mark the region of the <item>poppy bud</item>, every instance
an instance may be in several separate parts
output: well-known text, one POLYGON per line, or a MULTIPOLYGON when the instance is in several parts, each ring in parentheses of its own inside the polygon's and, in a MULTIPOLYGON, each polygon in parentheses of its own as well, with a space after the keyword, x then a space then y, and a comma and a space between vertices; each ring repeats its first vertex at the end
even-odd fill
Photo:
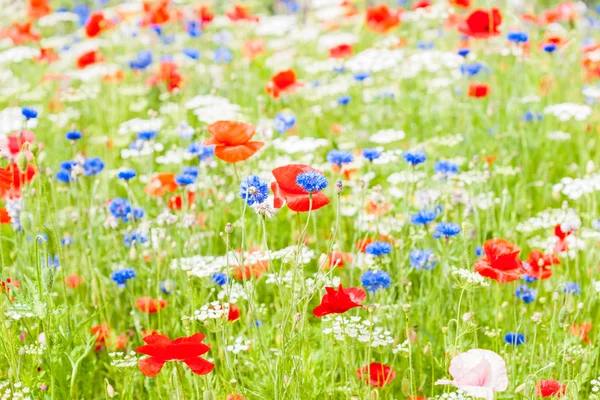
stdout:
POLYGON ((209 389, 208 389, 204 391, 203 398, 205 400, 214 400, 216 399, 213 392, 209 389))
MULTIPOLYGON (((33 154, 37 154, 37 153, 39 149, 39 144, 36 142, 29 144, 29 149, 33 154)), ((589 161, 588 164, 589 166, 589 161)))
POLYGON ((48 266, 42 269, 42 279, 43 285, 46 291, 46 292, 50 293, 53 285, 54 277, 54 269, 52 266, 48 265, 48 266))
POLYGON ((233 228, 232 224, 228 222, 225 227, 225 231, 227 234, 231 234, 233 232, 233 228))
POLYGON ((23 152, 19 152, 16 158, 16 163, 18 168, 21 173, 25 173, 27 169, 27 164, 28 162, 26 154, 23 152))

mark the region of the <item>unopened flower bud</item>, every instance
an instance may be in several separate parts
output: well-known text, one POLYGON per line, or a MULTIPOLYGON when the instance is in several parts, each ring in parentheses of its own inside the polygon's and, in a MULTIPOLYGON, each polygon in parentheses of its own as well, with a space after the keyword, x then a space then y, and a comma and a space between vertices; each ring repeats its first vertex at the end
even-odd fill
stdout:
POLYGON ((26 154, 23 152, 19 152, 16 158, 16 163, 18 168, 20 172, 25 173, 27 169, 27 164, 28 162, 26 154))
POLYGON ((231 234, 233 232, 233 228, 232 224, 228 222, 225 227, 225 231, 227 234, 231 234))

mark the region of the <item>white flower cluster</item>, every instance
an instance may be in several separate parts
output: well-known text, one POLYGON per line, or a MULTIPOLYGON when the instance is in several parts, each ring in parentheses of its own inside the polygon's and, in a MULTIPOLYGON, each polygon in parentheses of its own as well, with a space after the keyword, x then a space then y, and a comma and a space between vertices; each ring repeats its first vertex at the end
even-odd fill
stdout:
POLYGON ((549 140, 556 141, 567 141, 571 139, 571 134, 567 132, 561 131, 551 131, 546 134, 546 135, 549 140))
POLYGON ((321 147, 327 146, 330 142, 326 139, 320 138, 314 138, 294 136, 289 136, 285 138, 277 138, 272 141, 272 144, 275 149, 282 151, 288 154, 305 153, 313 152, 321 147))
MULTIPOLYGON (((222 291, 219 292, 217 296, 219 300, 223 300, 227 297, 230 303, 237 303, 238 299, 248 299, 247 294, 242 284, 236 282, 231 285, 225 285, 222 291)), ((248 290, 252 290, 251 285, 252 287, 252 282, 247 280, 246 284, 249 287, 248 290)))
POLYGON ((584 121, 591 115, 592 111, 591 107, 587 105, 582 104, 568 103, 562 103, 549 106, 544 108, 544 113, 553 115, 561 121, 568 121, 573 119, 579 121, 584 121))
POLYGON ((467 395, 466 393, 461 390, 457 390, 456 392, 446 393, 443 394, 435 397, 434 399, 439 400, 471 400, 474 398, 472 397, 467 395))
POLYGON ((0 383, 0 400, 18 400, 16 399, 25 400, 31 400, 31 390, 23 385, 20 381, 12 385, 12 390, 8 381, 3 381, 5 382, 0 383))
POLYGON ((564 230, 568 230, 577 228, 581 226, 581 220, 574 209, 568 208, 570 209, 547 209, 528 219, 516 225, 516 231, 523 233, 530 233, 542 229, 552 229, 559 224, 570 229, 562 229, 564 230))
POLYGON ((251 341, 250 340, 246 340, 245 341, 243 337, 237 337, 233 343, 233 344, 227 346, 226 349, 229 353, 230 352, 234 354, 237 354, 243 351, 247 351, 249 350, 251 345, 251 341))
POLYGON ((379 72, 397 67, 404 56, 403 50, 394 50, 370 48, 357 54, 346 62, 345 67, 353 72, 379 72))
POLYGON ((592 387, 592 389, 591 389, 593 393, 597 393, 600 392, 600 377, 597 378, 592 380, 591 379, 590 383, 592 387))
POLYGON ((337 316, 332 318, 328 317, 323 318, 323 322, 331 322, 331 328, 327 328, 323 329, 323 333, 327 335, 332 335, 337 341, 345 341, 346 337, 354 339, 354 338, 363 343, 370 343, 370 346, 375 348, 387 346, 393 344, 393 339, 391 332, 380 327, 371 326, 371 322, 367 319, 363 320, 358 316, 347 317, 341 316, 337 316))
POLYGON ((28 344, 30 345, 25 345, 19 349, 19 354, 22 355, 34 355, 39 356, 43 355, 43 354, 46 349, 45 345, 41 344, 38 345, 34 344, 28 344))
POLYGON ((406 137, 406 133, 401 130, 388 129, 384 129, 386 130, 381 130, 375 133, 369 137, 370 141, 377 144, 386 144, 402 140, 406 137))
POLYGON ((600 191, 600 172, 592 175, 587 175, 582 178, 576 178, 566 177, 561 179, 560 183, 553 185, 553 191, 557 193, 559 192, 567 196, 569 199, 576 200, 580 198, 584 195, 600 191))
POLYGON ((485 287, 490 285, 485 281, 484 277, 477 273, 463 268, 458 268, 453 266, 451 270, 452 275, 458 278, 460 282, 458 283, 464 283, 472 285, 485 287))
POLYGON ((139 358, 137 356, 136 352, 132 350, 127 355, 123 352, 113 352, 108 354, 111 359, 110 365, 114 367, 125 368, 137 366, 139 358))
POLYGON ((240 106, 236 104, 232 104, 228 99, 223 97, 210 95, 198 95, 191 99, 185 103, 185 108, 193 111, 199 121, 210 124, 219 120, 237 120, 241 118, 240 110, 240 106))
POLYGON ((118 134, 123 135, 145 131, 159 131, 163 126, 163 120, 159 118, 154 118, 146 120, 139 118, 135 118, 121 123, 118 129, 118 134))
POLYGON ((26 305, 17 303, 18 304, 13 304, 13 306, 5 312, 5 316, 6 316, 14 320, 19 320, 23 318, 31 318, 35 316, 34 310, 30 307, 26 305))
POLYGON ((403 341, 405 342, 400 343, 393 348, 392 351, 393 354, 404 353, 409 353, 410 351, 410 344, 408 340, 403 341))
POLYGON ((217 319, 219 320, 228 315, 229 311, 229 304, 222 304, 218 301, 215 301, 203 306, 199 310, 195 310, 193 315, 189 317, 190 320, 203 322, 210 319, 217 319))

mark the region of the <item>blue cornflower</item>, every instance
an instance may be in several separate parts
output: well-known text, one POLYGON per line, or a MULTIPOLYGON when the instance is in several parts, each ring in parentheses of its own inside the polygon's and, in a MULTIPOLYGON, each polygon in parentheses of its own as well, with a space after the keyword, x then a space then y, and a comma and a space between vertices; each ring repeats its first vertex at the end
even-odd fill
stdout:
POLYGON ((543 50, 548 53, 552 53, 558 49, 557 45, 553 43, 548 43, 543 46, 543 50))
POLYGON ((211 275, 211 281, 215 284, 222 286, 226 284, 229 280, 227 274, 220 272, 216 272, 211 275))
POLYGON ((368 254, 375 256, 380 256, 387 255, 391 253, 392 247, 390 243, 381 241, 378 241, 371 243, 366 246, 365 251, 368 254))
POLYGON ((581 288, 579 284, 575 282, 566 282, 563 287, 562 289, 563 293, 575 295, 579 295, 581 292, 581 288))
POLYGON ((294 114, 290 112, 280 112, 275 116, 274 121, 274 126, 276 131, 281 134, 291 129, 295 126, 296 122, 296 118, 294 114))
POLYGON ((84 173, 87 176, 92 176, 96 175, 101 172, 104 168, 104 163, 99 157, 96 157, 92 158, 88 158, 85 160, 83 165, 84 173))
MULTIPOLYGON (((521 279, 526 283, 532 283, 538 280, 537 279, 535 276, 532 276, 525 274, 521 276, 521 279)), ((528 263, 524 262, 524 266, 528 263)), ((528 269, 528 268, 529 267, 525 268, 528 269)))
POLYGON ((426 161, 427 158, 425 152, 424 152, 420 150, 412 150, 414 151, 409 151, 403 154, 403 158, 404 158, 406 162, 414 166, 418 165, 426 161))
POLYGON ((116 198, 111 201, 109 206, 109 210, 115 218, 120 219, 124 222, 128 222, 131 215, 132 209, 131 204, 128 199, 120 198, 116 198))
POLYGON ((21 110, 22 115, 28 120, 30 119, 34 119, 37 117, 38 113, 35 109, 27 107, 23 107, 21 110))
POLYGON ((428 225, 433 222, 442 211, 441 206, 437 206, 432 210, 424 209, 415 214, 411 215, 411 223, 418 225, 428 225))
POLYGON ((446 176, 458 173, 459 169, 457 165, 453 162, 445 160, 439 160, 441 161, 436 161, 434 165, 434 169, 435 173, 445 176, 446 176))
POLYGON ((361 82, 371 77, 371 73, 365 72, 358 72, 360 73, 355 73, 353 76, 354 80, 361 82))
POLYGON ((328 184, 327 179, 320 173, 314 170, 310 170, 299 174, 296 178, 296 184, 309 193, 315 193, 320 191, 326 188, 328 184))
POLYGON ((246 201, 247 205, 251 206, 255 204, 260 204, 264 202, 267 198, 269 194, 269 188, 266 182, 257 176, 251 175, 244 179, 239 186, 239 193, 240 197, 246 201))
POLYGON ((381 150, 374 148, 366 148, 362 150, 362 156, 366 159, 370 161, 377 159, 381 156, 382 152, 381 150))
POLYGON ((180 174, 175 177, 175 181, 177 185, 182 186, 186 186, 195 183, 196 179, 196 177, 192 175, 184 174, 180 174))
POLYGON ((126 286, 127 281, 137 276, 134 269, 130 268, 125 268, 127 269, 121 269, 113 272, 111 276, 111 280, 115 282, 117 284, 118 288, 124 289, 126 286))
POLYGON ((198 157, 202 161, 206 160, 214 155, 214 146, 204 146, 198 142, 193 142, 187 147, 187 152, 198 157))
POLYGON ((42 260, 42 263, 44 267, 51 267, 55 268, 55 269, 60 267, 60 262, 58 254, 53 257, 50 255, 48 255, 47 260, 42 260))
POLYGON ((481 246, 477 246, 476 248, 475 246, 474 252, 476 256, 481 257, 483 254, 483 247, 481 246))
POLYGON ((183 50, 183 54, 193 60, 197 60, 199 59, 201 54, 200 51, 194 48, 184 48, 183 50))
POLYGON ((232 58, 232 53, 230 49, 223 47, 215 50, 213 54, 213 59, 215 63, 220 64, 226 64, 231 62, 232 58))
POLYGON ((441 222, 436 225, 436 230, 432 236, 436 239, 443 237, 447 238, 458 235, 460 233, 461 229, 459 225, 455 223, 449 222, 441 222))
POLYGON ((202 24, 198 21, 188 21, 186 25, 186 31, 190 37, 195 38, 195 37, 199 37, 203 34, 202 28, 202 24))
POLYGON ((417 44, 417 49, 422 50, 430 50, 434 48, 435 47, 435 43, 433 41, 431 42, 418 41, 417 44))
POLYGON ((69 236, 66 236, 61 239, 61 245, 66 247, 71 245, 74 243, 74 239, 73 238, 69 236))
POLYGON ((460 71, 462 75, 468 77, 472 77, 477 75, 485 68, 483 64, 479 63, 474 63, 472 64, 462 64, 460 67, 460 71))
POLYGON ((462 57, 466 57, 470 52, 470 49, 466 48, 463 48, 458 50, 457 54, 462 57))
POLYGON ((119 171, 117 175, 118 178, 123 180, 128 181, 136 176, 137 174, 135 170, 130 168, 124 168, 119 171))
POLYGON ((171 294, 173 293, 176 286, 176 282, 172 280, 165 280, 160 282, 160 288, 161 292, 167 294, 171 294))
POLYGON ((354 158, 351 152, 342 150, 332 150, 328 152, 326 157, 327 161, 340 167, 344 164, 347 164, 352 162, 354 158))
POLYGON ((145 211, 143 208, 139 207, 132 209, 132 214, 134 219, 137 220, 141 219, 145 215, 145 211))
POLYGON ((199 168, 196 166, 188 166, 190 167, 185 167, 182 172, 183 174, 188 175, 195 176, 193 177, 197 178, 199 173, 199 168))
POLYGON ((66 133, 65 137, 67 140, 74 141, 78 140, 82 138, 82 136, 81 132, 77 131, 70 131, 66 133))
POLYGON ((137 133, 137 140, 148 141, 155 139, 157 136, 157 131, 142 131, 137 133))
MULTIPOLYGON (((341 73, 339 74, 346 72, 346 68, 342 65, 338 65, 333 67, 333 72, 337 73, 341 73)), ((314 82, 314 86, 320 86, 320 82, 316 81, 314 82)))
POLYGON ((507 35, 507 40, 516 44, 525 43, 528 41, 528 36, 526 32, 518 31, 512 31, 514 32, 509 32, 507 35))
POLYGON ((78 164, 77 162, 70 160, 71 161, 66 161, 61 163, 60 166, 60 168, 65 170, 67 171, 71 171, 73 167, 77 166, 78 164))
POLYGON ((427 250, 413 249, 410 254, 410 263, 411 267, 417 270, 430 270, 434 268, 437 263, 433 258, 433 251, 427 250))
POLYGON ((521 119, 525 122, 541 121, 543 119, 543 115, 539 113, 537 113, 530 111, 526 111, 521 119))
POLYGON ((142 70, 146 68, 152 64, 153 59, 151 51, 144 50, 137 53, 136 59, 130 61, 129 65, 131 69, 136 70, 142 70))
POLYGON ((88 5, 84 3, 80 3, 73 6, 73 13, 77 14, 78 18, 78 22, 80 26, 81 26, 85 25, 90 14, 90 10, 88 5))
POLYGON ((522 300, 525 304, 529 304, 531 303, 535 300, 537 293, 536 289, 530 288, 526 285, 521 285, 517 287, 515 294, 518 298, 522 300))
POLYGON ((338 105, 343 106, 348 105, 351 101, 352 100, 350 96, 348 95, 343 95, 339 97, 338 96, 337 103, 338 105))
POLYGON ((525 343, 525 337, 523 334, 516 332, 509 332, 504 336, 504 340, 506 344, 514 345, 517 346, 522 344, 525 343))
POLYGON ((133 232, 126 234, 123 239, 123 243, 124 243, 126 247, 131 247, 146 243, 148 240, 147 236, 145 235, 141 232, 137 231, 133 231, 133 232))
POLYGON ((389 288, 391 284, 391 280, 389 274, 386 272, 380 270, 376 271, 369 270, 362 274, 360 279, 363 286, 370 292, 374 292, 380 289, 385 289, 389 288))
POLYGON ((72 179, 71 176, 70 172, 64 169, 60 169, 56 174, 56 178, 59 182, 70 183, 72 179))

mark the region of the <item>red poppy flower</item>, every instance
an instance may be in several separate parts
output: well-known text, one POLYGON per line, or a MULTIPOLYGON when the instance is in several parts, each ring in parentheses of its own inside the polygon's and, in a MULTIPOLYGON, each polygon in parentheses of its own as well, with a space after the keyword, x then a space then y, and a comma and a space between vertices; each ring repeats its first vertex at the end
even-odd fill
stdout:
POLYGON ((331 314, 342 314, 351 309, 357 307, 361 307, 361 303, 366 297, 366 293, 363 289, 354 287, 344 288, 340 284, 337 291, 332 287, 325 287, 327 293, 323 296, 320 305, 313 309, 314 316, 319 318, 331 314))
POLYGON ((144 189, 145 193, 153 197, 162 197, 168 192, 172 193, 176 192, 178 187, 175 181, 175 175, 172 173, 158 173, 152 177, 147 185, 144 189))
POLYGON ((490 239, 484 243, 483 249, 485 254, 481 259, 475 261, 475 271, 481 275, 495 280, 500 283, 505 283, 517 280, 525 273, 522 262, 519 257, 520 249, 518 246, 504 239, 490 239))
POLYGON ((83 283, 84 279, 84 278, 76 274, 69 274, 65 279, 65 283, 67 287, 74 289, 76 288, 83 283))
POLYGON ((226 13, 227 17, 232 21, 244 21, 257 22, 259 19, 259 17, 251 14, 248 7, 240 4, 235 4, 233 10, 226 13))
POLYGON ((397 27, 400 23, 400 10, 391 11, 386 4, 382 4, 368 8, 366 11, 366 28, 377 33, 386 33, 397 27))
POLYGON ((42 17, 51 13, 52 9, 50 5, 48 0, 29 0, 28 5, 27 14, 29 18, 34 19, 38 19, 42 17))
POLYGON ((484 98, 488 96, 489 92, 489 86, 486 84, 472 82, 472 83, 469 84, 468 89, 468 96, 471 97, 480 98, 484 98))
POLYGON ((588 333, 592 330, 593 326, 592 324, 587 322, 584 322, 580 324, 575 323, 570 327, 570 331, 571 335, 579 337, 582 340, 586 343, 589 343, 588 333))
POLYGON ((83 69, 91 65, 102 62, 104 61, 104 57, 96 50, 91 50, 81 55, 77 60, 77 66, 79 69, 83 69))
POLYGON ((233 322, 239 319, 240 317, 240 310, 237 306, 233 304, 229 304, 228 320, 229 322, 233 322))
POLYGON ((14 179, 13 174, 9 168, 0 168, 0 189, 6 190, 10 189, 14 179))
MULTIPOLYGON (((170 198, 168 202, 168 207, 172 210, 181 210, 183 206, 183 201, 181 196, 177 195, 170 198)), ((189 191, 187 193, 187 207, 189 208, 195 201, 195 192, 189 191)))
POLYGON ((529 265, 529 269, 526 270, 526 275, 535 277, 542 280, 550 278, 552 275, 552 271, 551 266, 560 264, 560 259, 556 255, 552 254, 546 254, 546 255, 539 250, 534 250, 530 252, 528 257, 527 264, 529 265))
POLYGON ((327 267, 332 268, 336 267, 339 268, 343 267, 347 264, 351 264, 353 260, 353 256, 351 253, 347 253, 338 251, 332 251, 327 258, 327 267))
POLYGON ((264 260, 263 261, 259 261, 253 264, 246 265, 245 264, 243 268, 239 266, 232 268, 231 274, 234 278, 238 280, 251 279, 257 279, 261 277, 268 269, 268 261, 264 260))
POLYGON ((13 22, 12 26, 5 31, 0 37, 6 36, 12 40, 14 45, 19 45, 24 44, 31 41, 37 42, 42 38, 37 32, 32 31, 32 22, 28 21, 23 23, 13 22))
POLYGON ((429 7, 433 4, 430 1, 426 0, 417 0, 414 4, 413 2, 412 9, 415 10, 420 9, 424 9, 429 7))
POLYGON ((483 39, 499 35, 498 27, 502 22, 502 14, 498 8, 492 8, 488 10, 478 9, 474 11, 468 16, 466 21, 458 26, 458 30, 463 34, 470 37, 483 39))
POLYGON ((283 71, 279 72, 272 76, 270 80, 267 84, 265 90, 271 97, 275 99, 279 98, 281 94, 291 94, 295 92, 298 88, 302 86, 302 83, 297 81, 296 74, 293 69, 283 71))
POLYGON ((234 163, 246 160, 256 153, 258 150, 264 146, 264 142, 252 141, 251 140, 255 133, 255 126, 245 123, 234 121, 217 121, 207 127, 211 137, 203 142, 203 146, 215 145, 214 153, 216 157, 228 163, 234 163))
POLYGON ((202 375, 210 373, 215 365, 199 356, 206 353, 210 350, 210 346, 202 343, 205 335, 198 333, 189 337, 183 337, 173 340, 164 335, 154 334, 142 338, 146 344, 136 349, 138 353, 149 355, 150 357, 140 359, 138 365, 142 373, 149 377, 155 377, 161 370, 164 364, 169 361, 183 361, 195 374, 202 375))
POLYGON ((136 300, 136 307, 141 311, 145 313, 152 314, 156 313, 160 311, 166 307, 168 303, 166 300, 158 299, 154 299, 150 297, 142 297, 136 300))
POLYGON ((559 224, 557 225, 556 225, 554 230, 554 234, 558 239, 556 243, 555 244, 553 251, 556 253, 560 253, 565 251, 568 250, 568 244, 566 240, 567 237, 573 233, 573 231, 571 230, 563 231, 561 225, 559 224))
POLYGON ((346 44, 340 44, 340 45, 333 47, 329 49, 329 57, 335 59, 351 57, 353 54, 353 49, 352 45, 346 44))
POLYGON ((565 394, 566 390, 566 386, 562 384, 555 380, 541 380, 536 386, 536 395, 543 398, 552 397, 560 397, 565 394))
POLYGON ((162 61, 158 72, 147 79, 146 83, 151 86, 157 86, 160 82, 164 83, 168 91, 171 92, 182 87, 183 79, 179 72, 178 73, 179 68, 177 64, 173 62, 169 61, 162 61))
POLYGON ((40 48, 40 53, 36 58, 35 56, 34 61, 39 62, 37 63, 45 62, 49 64, 56 61, 60 59, 60 58, 54 49, 50 48, 40 48))
POLYGON ((85 26, 86 35, 89 37, 97 37, 108 28, 112 25, 111 21, 106 19, 101 11, 96 11, 90 15, 85 26))
POLYGON ((96 342, 95 340, 96 346, 95 351, 100 351, 102 347, 105 343, 107 339, 110 334, 110 329, 107 323, 103 323, 92 327, 90 331, 91 334, 96 336, 96 342))
POLYGON ((471 0, 450 0, 450 4, 454 6, 456 6, 464 8, 469 8, 471 4, 470 3, 471 0))
POLYGON ((326 195, 320 192, 310 194, 302 188, 296 182, 297 176, 302 173, 312 170, 321 173, 308 165, 298 164, 291 164, 286 166, 276 168, 272 172, 276 181, 271 183, 271 188, 274 194, 274 207, 279 208, 283 207, 284 203, 293 211, 300 212, 314 211, 329 204, 330 200, 326 195))
POLYGON ((241 394, 237 394, 233 393, 235 394, 229 394, 226 398, 226 400, 245 400, 245 399, 241 394))
POLYGON ((8 296, 12 302, 16 301, 16 298, 12 297, 10 293, 12 289, 20 289, 20 281, 6 277, 4 280, 0 280, 0 291, 6 291, 8 295, 8 296))
POLYGON ((7 190, 6 185, 9 179, 7 174, 5 172, 1 173, 3 177, 0 181, 0 198, 4 199, 11 198, 19 198, 21 195, 21 187, 30 182, 36 174, 36 170, 33 164, 28 164, 25 172, 20 171, 16 163, 13 163, 5 169, 1 169, 4 171, 9 171, 12 175, 12 182, 7 190))
POLYGON ((245 58, 252 60, 261 54, 265 53, 265 43, 264 39, 257 38, 259 39, 249 39, 245 41, 242 48, 242 52, 245 58))
POLYGON ((144 2, 144 16, 142 20, 142 26, 155 25, 160 25, 165 23, 169 21, 170 17, 170 13, 168 8, 171 0, 162 0, 157 2, 144 2))
POLYGON ((7 211, 5 207, 1 207, 0 210, 0 224, 10 224, 11 220, 11 218, 7 211))
POLYGON ((196 15, 201 22, 203 26, 208 24, 209 23, 214 19, 214 15, 210 9, 207 5, 200 5, 200 7, 195 11, 196 15))
POLYGON ((360 379, 367 382, 371 385, 378 387, 383 387, 387 384, 394 380, 396 376, 396 372, 390 367, 380 363, 374 362, 366 366, 357 370, 357 374, 360 379))

